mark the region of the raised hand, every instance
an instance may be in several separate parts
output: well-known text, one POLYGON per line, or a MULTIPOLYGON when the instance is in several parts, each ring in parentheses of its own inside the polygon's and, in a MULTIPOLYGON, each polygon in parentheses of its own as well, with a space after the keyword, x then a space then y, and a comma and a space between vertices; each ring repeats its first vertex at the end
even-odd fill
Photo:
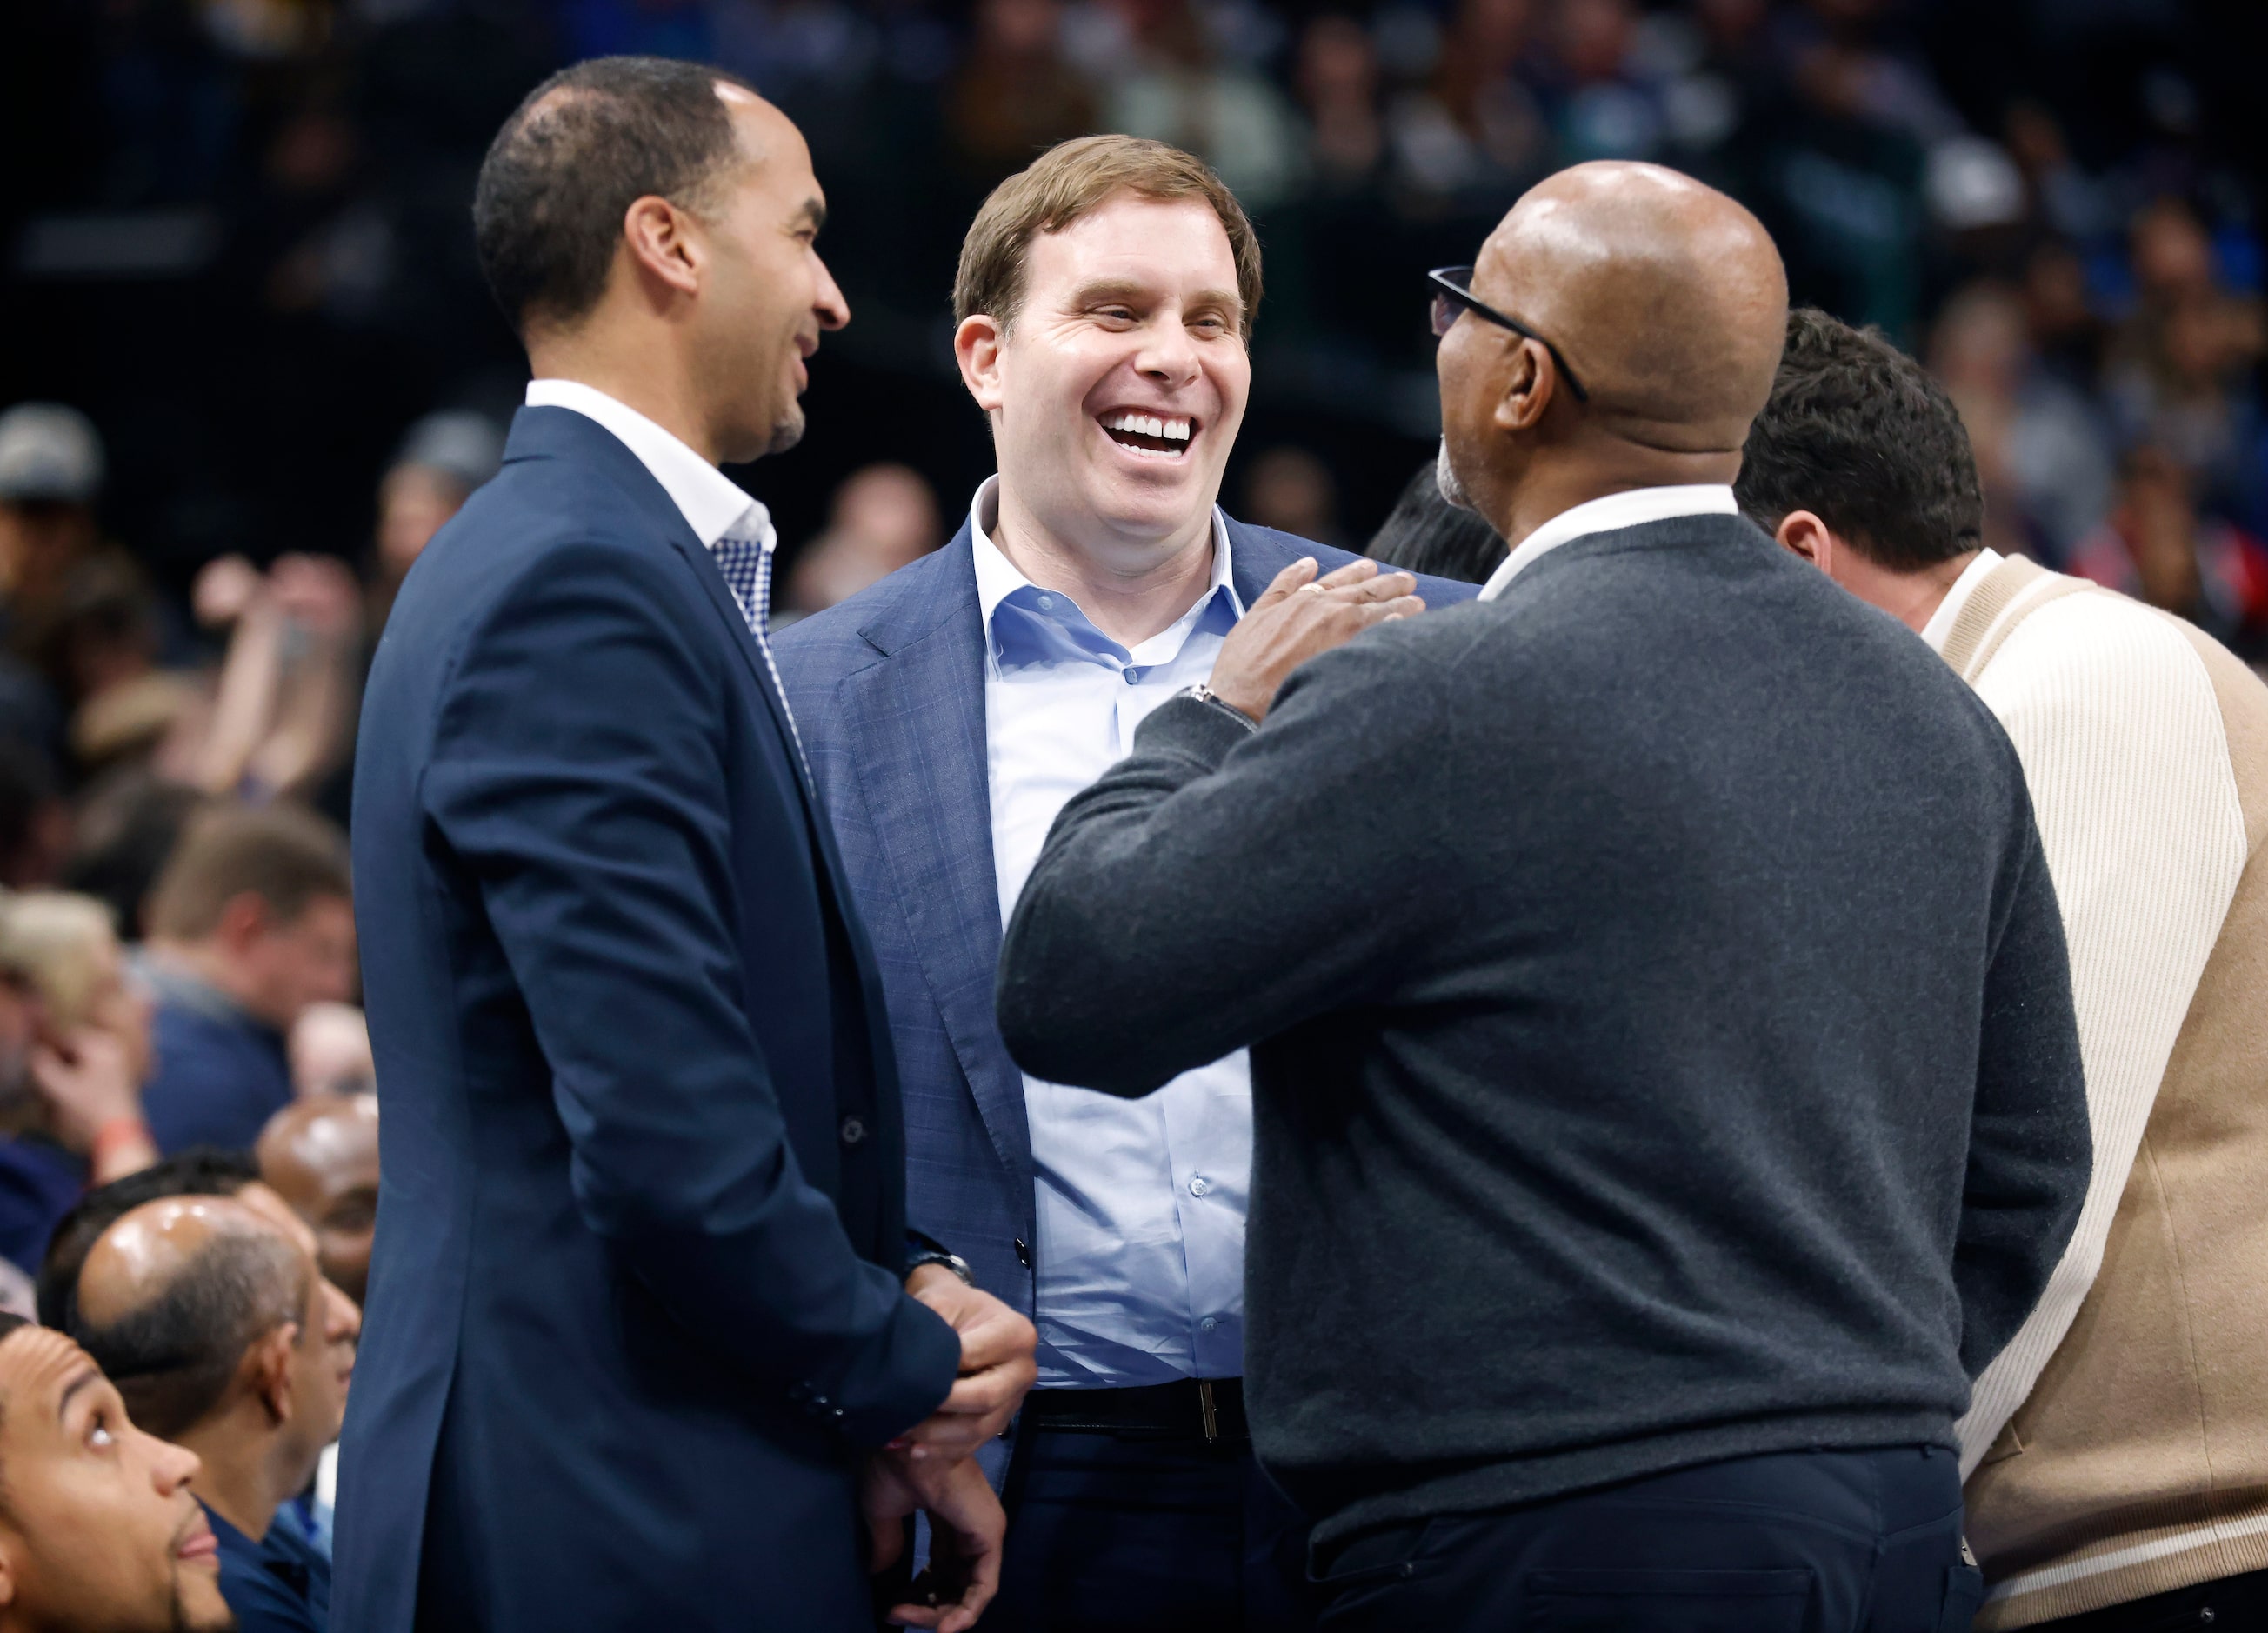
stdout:
POLYGON ((1376 563, 1359 559, 1318 578, 1314 560, 1303 557, 1279 574, 1225 640, 1208 685, 1214 696, 1257 721, 1264 718, 1285 680, 1301 664, 1350 640, 1374 624, 1422 613, 1425 604, 1415 595, 1416 579, 1406 572, 1381 573, 1376 563))

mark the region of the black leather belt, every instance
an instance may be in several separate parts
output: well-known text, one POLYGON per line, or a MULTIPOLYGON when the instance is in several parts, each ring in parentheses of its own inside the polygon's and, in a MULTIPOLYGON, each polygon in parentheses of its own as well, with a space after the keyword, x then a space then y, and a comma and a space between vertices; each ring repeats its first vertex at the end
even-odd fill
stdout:
POLYGON ((1247 1444, 1250 1438, 1241 1379, 1182 1379, 1160 1386, 1125 1388, 1034 1390, 1027 1398, 1022 1409, 1025 1427, 1062 1432, 1101 1433, 1132 1438, 1247 1444))

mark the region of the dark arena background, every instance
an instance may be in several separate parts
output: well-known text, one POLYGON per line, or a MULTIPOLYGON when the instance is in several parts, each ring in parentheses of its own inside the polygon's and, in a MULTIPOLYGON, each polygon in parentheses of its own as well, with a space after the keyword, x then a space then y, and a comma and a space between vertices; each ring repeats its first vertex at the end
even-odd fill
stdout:
POLYGON ((951 370, 947 298, 960 236, 987 188, 1051 141, 1100 129, 1159 136, 1203 153, 1236 189, 1263 232, 1268 264, 1252 405, 1223 498, 1233 513, 1359 547, 1429 447, 1436 419, 1423 269, 1464 261, 1524 186, 1564 163, 1602 155, 1656 158, 1726 187, 1763 215, 1784 249, 1797 298, 1888 330, 1953 387, 1984 463, 1995 540, 2177 603, 2191 555, 2214 630, 2257 658, 2268 623, 2268 503, 2260 417, 2263 155, 2261 7, 2204 0, 1388 0, 1371 9, 1189 0, 11 0, 0 34, 0 243, 8 305, 0 403, 53 400, 84 410, 107 445, 102 526, 143 563, 173 632, 202 563, 306 552, 368 566, 382 475, 422 416, 454 408, 508 418, 525 367, 478 279, 467 218, 475 167, 501 117, 549 70, 590 54, 656 53, 715 62, 751 78, 807 131, 833 214, 822 246, 855 314, 815 361, 804 445, 743 480, 774 509, 791 558, 821 533, 844 480, 878 461, 908 466, 929 485, 877 484, 847 521, 942 539, 990 463, 985 430, 951 370), (2142 538, 2185 535, 2168 558, 2142 538))

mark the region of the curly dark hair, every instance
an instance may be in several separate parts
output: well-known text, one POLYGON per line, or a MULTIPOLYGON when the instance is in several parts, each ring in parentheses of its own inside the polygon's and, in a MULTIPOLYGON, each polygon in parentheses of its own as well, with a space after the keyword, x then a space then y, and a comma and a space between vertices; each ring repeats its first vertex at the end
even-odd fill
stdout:
POLYGON ((715 92, 719 83, 749 88, 739 77, 715 68, 662 58, 619 56, 586 60, 554 75, 532 91, 496 136, 479 173, 473 210, 476 246, 483 275, 504 314, 524 338, 530 323, 569 326, 588 313, 602 295, 626 211, 636 199, 652 195, 698 210, 704 186, 737 161, 740 152, 729 114, 715 92))
POLYGON ((1743 512, 1770 533, 1793 511, 1809 510, 1876 564, 1894 571, 1918 571, 1979 548, 1984 503, 1973 452, 1957 409, 1939 383, 1878 329, 1857 329, 1813 307, 1789 313, 1786 346, 1768 403, 1751 426, 1734 491, 1743 512))

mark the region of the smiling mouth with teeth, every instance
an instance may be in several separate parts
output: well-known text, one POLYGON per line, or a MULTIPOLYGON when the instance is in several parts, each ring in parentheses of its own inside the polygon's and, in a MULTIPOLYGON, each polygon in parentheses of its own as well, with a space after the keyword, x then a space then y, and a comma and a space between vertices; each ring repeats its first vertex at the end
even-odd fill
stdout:
POLYGON ((1160 416, 1126 411, 1101 416, 1100 423, 1113 441, 1127 448, 1148 453, 1172 456, 1185 452, 1190 444, 1194 423, 1187 417, 1160 416))

